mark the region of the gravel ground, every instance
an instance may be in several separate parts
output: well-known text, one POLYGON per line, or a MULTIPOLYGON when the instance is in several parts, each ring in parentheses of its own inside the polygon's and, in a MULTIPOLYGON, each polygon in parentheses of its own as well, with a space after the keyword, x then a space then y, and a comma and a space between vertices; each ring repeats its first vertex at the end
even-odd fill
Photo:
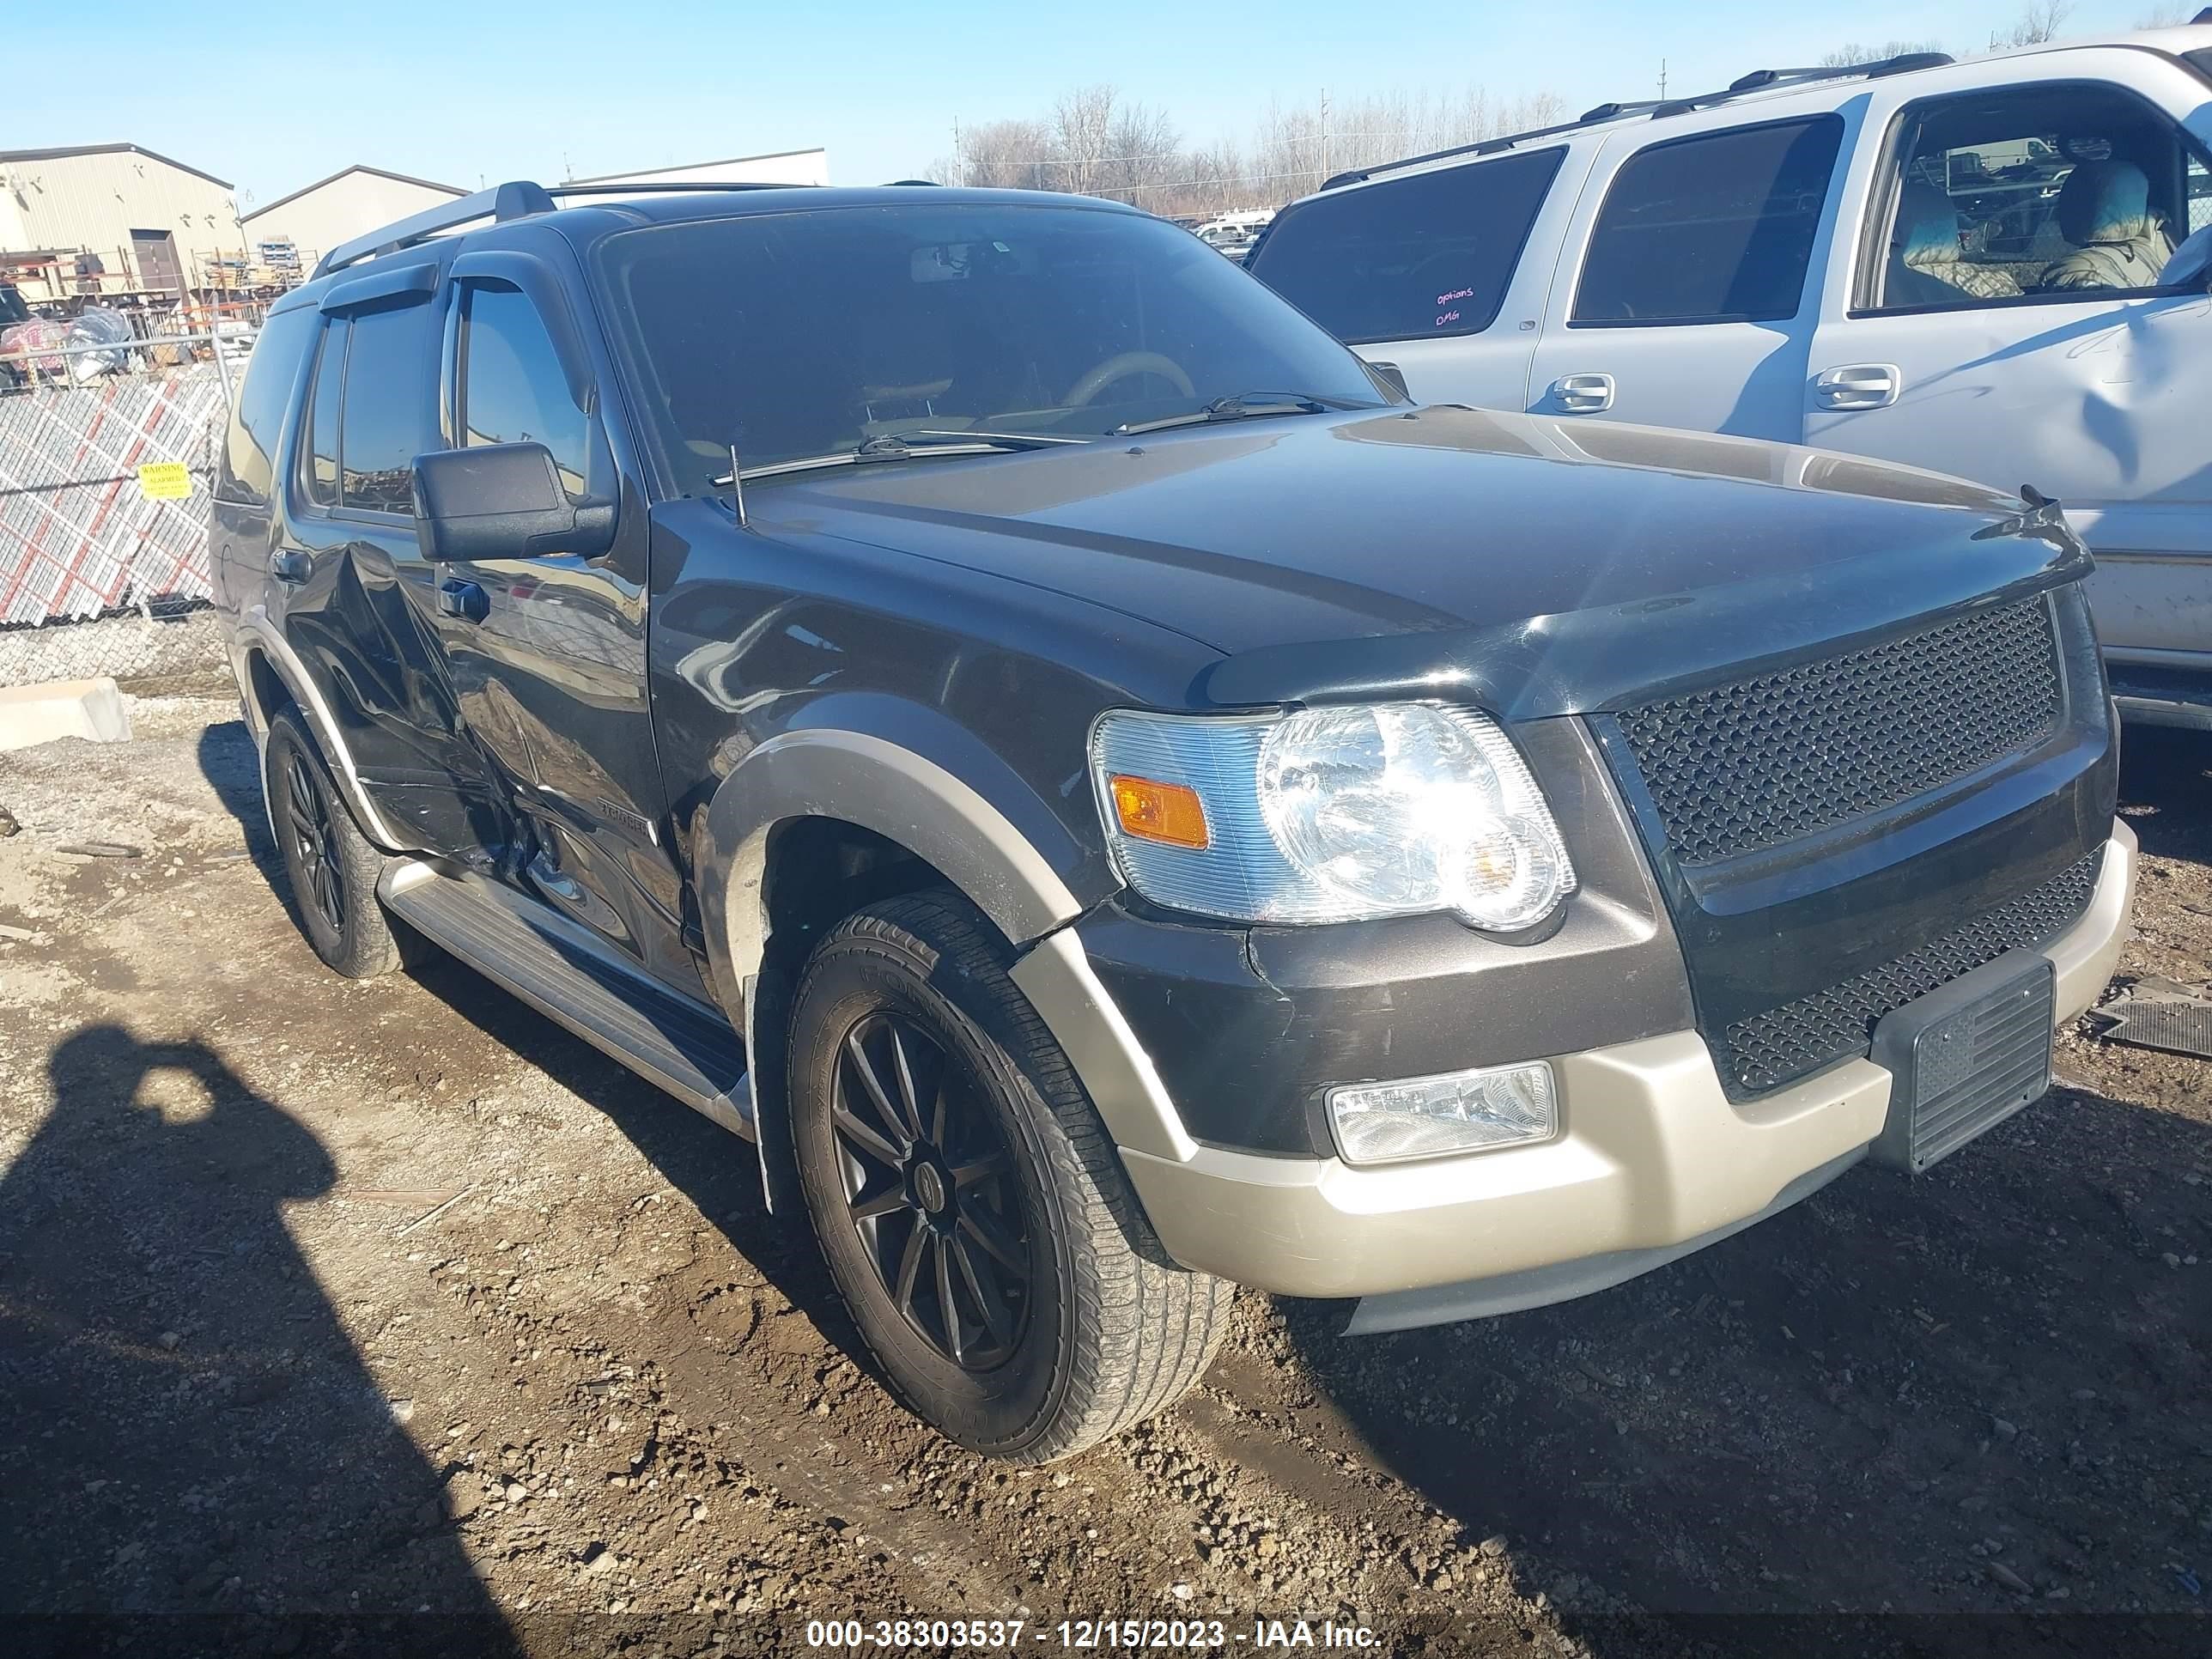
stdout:
MULTIPOLYGON (((1229 1346, 1200 1392, 1168 1417, 1055 1469, 1001 1469, 937 1441, 886 1397, 837 1308, 803 1225, 765 1212, 752 1152, 452 963, 362 985, 321 970, 272 889, 250 743, 228 703, 173 696, 137 704, 138 740, 0 755, 0 800, 24 825, 0 850, 0 1613, 33 1653, 83 1651, 91 1630, 149 1652, 327 1649, 335 1614, 359 1651, 376 1646, 680 1654, 803 1650, 810 1619, 1019 1618, 1057 1647, 1064 1618, 1220 1619, 1234 1647, 1258 1618, 1364 1626, 1379 1650, 1463 1654, 2175 1652, 2211 1647, 2212 1066, 2068 1033, 2055 1096, 1916 1182, 1863 1168, 1778 1220, 1620 1289, 1557 1309, 1393 1338, 1340 1340, 1337 1308, 1246 1296, 1229 1346), (130 860, 64 854, 86 839, 144 848, 130 860), (100 1626, 62 1614, 165 1615, 100 1626)), ((2148 857, 2124 978, 2212 979, 2212 745, 2147 736, 2132 743, 2125 796, 2148 857)))

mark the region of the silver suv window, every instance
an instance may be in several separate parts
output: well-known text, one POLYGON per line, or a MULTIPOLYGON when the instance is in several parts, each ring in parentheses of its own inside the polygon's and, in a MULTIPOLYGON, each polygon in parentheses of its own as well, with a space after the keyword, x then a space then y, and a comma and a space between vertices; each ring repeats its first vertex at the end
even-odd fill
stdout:
POLYGON ((2118 86, 2058 83, 1934 99, 1905 111, 1895 141, 1885 256, 1873 276, 1872 304, 1884 310, 1979 306, 2045 295, 2106 295, 2153 289, 2179 240, 2212 221, 2212 173, 2187 137, 2165 115, 2118 86))
POLYGON ((1532 228, 1566 154, 1558 148, 1385 180, 1337 194, 1317 196, 1279 215, 1254 255, 1251 270, 1340 339, 1358 343, 1479 333, 1494 323, 1532 228))
POLYGON ((1630 158, 1615 175, 1595 222, 1577 288, 1570 325, 1616 326, 1778 320, 1796 316, 1844 127, 1840 117, 1828 116, 1731 129, 1655 143, 1630 158))

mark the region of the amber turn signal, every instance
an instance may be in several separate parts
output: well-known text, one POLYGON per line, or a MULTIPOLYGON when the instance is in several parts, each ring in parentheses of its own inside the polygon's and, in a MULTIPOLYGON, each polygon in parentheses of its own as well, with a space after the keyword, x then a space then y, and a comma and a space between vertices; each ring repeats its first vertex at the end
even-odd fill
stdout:
POLYGON ((1123 831, 1129 836, 1201 851, 1208 848, 1210 837, 1204 806, 1198 794, 1188 787, 1118 774, 1109 778, 1109 787, 1118 821, 1123 831))

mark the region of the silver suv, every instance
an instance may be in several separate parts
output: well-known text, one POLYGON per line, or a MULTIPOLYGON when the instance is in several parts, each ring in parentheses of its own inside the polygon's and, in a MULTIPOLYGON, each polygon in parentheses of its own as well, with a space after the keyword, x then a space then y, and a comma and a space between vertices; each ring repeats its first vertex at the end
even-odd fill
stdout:
MULTIPOLYGON (((2212 341, 2203 246, 2212 232, 2212 27, 2198 25, 1971 59, 1923 52, 1840 69, 1760 70, 1709 95, 1597 108, 1567 124, 1341 176, 1281 213, 1248 262, 1256 274, 1365 356, 1399 366, 1414 398, 1571 416, 1593 454, 1612 453, 1602 422, 1635 422, 1817 446, 2057 496, 2100 561, 2089 589, 2121 707, 2133 718, 2212 727, 2212 481, 2197 415, 2212 341)), ((1761 477, 1777 453, 1745 447, 1739 465, 1761 477)))

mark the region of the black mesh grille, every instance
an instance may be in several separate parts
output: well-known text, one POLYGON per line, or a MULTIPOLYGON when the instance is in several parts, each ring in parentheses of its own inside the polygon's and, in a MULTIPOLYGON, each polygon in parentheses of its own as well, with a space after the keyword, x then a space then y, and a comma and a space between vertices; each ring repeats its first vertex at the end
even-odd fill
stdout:
POLYGON ((2062 717, 2062 688, 2048 605, 2040 597, 1958 619, 1922 634, 1791 669, 1624 711, 1618 720, 1678 859, 1694 864, 1780 844, 1895 804, 2049 738, 2062 717))
POLYGON ((1717 1054, 1731 1095, 1757 1094, 1773 1089, 1842 1057, 1868 1052, 1875 1023, 1885 1015, 2012 949, 2041 945, 2072 924, 2087 908, 2104 856, 2101 848, 2047 883, 1929 944, 1817 994, 1729 1025, 1717 1054))

